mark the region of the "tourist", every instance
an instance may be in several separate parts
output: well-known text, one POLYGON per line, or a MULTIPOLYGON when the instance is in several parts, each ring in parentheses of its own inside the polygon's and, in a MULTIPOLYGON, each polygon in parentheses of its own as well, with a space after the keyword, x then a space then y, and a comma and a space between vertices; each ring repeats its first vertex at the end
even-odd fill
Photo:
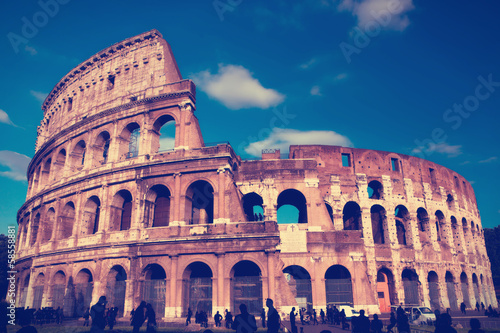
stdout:
POLYGON ((364 310, 360 310, 359 315, 358 317, 352 317, 351 320, 352 328, 352 332, 361 333, 369 333, 370 329, 370 322, 369 318, 365 316, 365 312, 364 310))
POLYGON ((217 311, 214 317, 215 325, 217 327, 221 327, 221 323, 222 317, 219 312, 220 311, 217 311))
POLYGON ((290 322, 292 333, 297 333, 296 318, 295 307, 292 307, 292 309, 289 316, 290 318, 290 322))
POLYGON ((257 330, 257 326, 256 321, 254 316, 248 313, 247 306, 244 304, 240 304, 239 308, 241 313, 235 317, 234 321, 231 327, 232 329, 237 331, 237 333, 252 333, 257 330))
MULTIPOLYGON (((16 333, 37 333, 37 329, 33 326, 32 327, 31 322, 29 314, 25 311, 24 310, 20 316, 19 315, 18 322, 19 324, 22 328, 17 331, 16 333)), ((4 332, 1 329, 0 332, 4 332)), ((5 317, 7 318, 7 314, 5 317)))
POLYGON ((484 330, 481 329, 481 325, 479 320, 477 318, 474 318, 470 319, 470 325, 471 329, 467 332, 470 333, 485 333, 484 330))
POLYGON ((397 324, 398 332, 401 333, 405 332, 410 333, 410 329, 408 319, 408 317, 405 312, 400 305, 397 310, 397 316, 396 321, 397 319, 397 324))
POLYGON ((93 333, 103 333, 105 328, 106 323, 105 322, 105 307, 107 303, 106 298, 105 296, 101 296, 96 304, 91 307, 90 311, 90 315, 92 319, 92 322, 90 332, 93 333))
POLYGON ((378 314, 374 314, 373 317, 373 319, 370 324, 370 328, 371 332, 376 333, 382 333, 383 325, 382 321, 378 318, 378 314))
POLYGON ((457 333, 457 331, 451 326, 452 320, 451 316, 447 313, 443 313, 445 314, 441 314, 440 318, 437 324, 435 331, 435 333, 457 333))
POLYGON ((145 317, 146 303, 145 301, 141 301, 140 305, 135 310, 131 325, 133 326, 133 333, 138 333, 146 318, 145 317))
POLYGON ((147 319, 147 326, 146 333, 155 333, 156 331, 156 315, 154 310, 151 304, 149 302, 146 306, 146 313, 145 315, 147 319))
POLYGON ((463 301, 460 305, 460 307, 461 313, 465 315, 466 313, 466 305, 463 301))
POLYGON ((266 305, 268 308, 268 328, 267 332, 270 333, 277 333, 280 328, 280 318, 278 313, 276 309, 274 308, 272 299, 268 298, 266 301, 266 305))
POLYGON ((316 310, 314 308, 312 314, 313 321, 313 325, 319 325, 317 318, 316 310))
POLYGON ((266 315, 265 308, 262 308, 261 315, 261 319, 262 327, 265 328, 266 326, 265 321, 266 321, 265 317, 266 319, 266 315))
POLYGON ((390 331, 391 333, 393 332, 392 330, 396 325, 397 321, 395 315, 395 313, 393 312, 391 312, 390 317, 390 324, 387 328, 387 332, 389 333, 390 331))
POLYGON ((480 310, 480 307, 479 302, 476 302, 476 309, 479 313, 480 310))
POLYGON ((320 310, 320 315, 322 323, 322 324, 326 324, 325 317, 325 311, 324 313, 323 309, 320 310))
POLYGON ((83 315, 84 321, 83 326, 87 326, 88 328, 89 324, 90 312, 90 308, 87 307, 83 315))
POLYGON ((349 324, 347 322, 345 311, 343 308, 339 313, 339 319, 341 323, 342 329, 344 330, 349 329, 349 324))
POLYGON ((191 323, 192 312, 190 308, 188 307, 186 322, 186 326, 191 323))

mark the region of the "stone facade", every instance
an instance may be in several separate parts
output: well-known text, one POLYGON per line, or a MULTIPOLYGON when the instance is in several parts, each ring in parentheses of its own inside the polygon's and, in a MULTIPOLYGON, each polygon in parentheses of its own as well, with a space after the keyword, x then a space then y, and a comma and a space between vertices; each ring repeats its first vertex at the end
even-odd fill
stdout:
POLYGON ((152 303, 159 317, 179 317, 185 315, 188 307, 214 312, 230 309, 234 312, 239 303, 246 302, 252 312, 260 312, 267 297, 273 298, 278 309, 286 314, 292 306, 325 308, 327 304, 351 304, 370 313, 387 312, 391 304, 420 304, 435 308, 455 308, 464 300, 469 306, 478 302, 497 307, 480 218, 472 186, 462 177, 451 170, 419 158, 381 151, 317 145, 291 146, 288 159, 280 159, 279 151, 265 151, 260 160, 243 161, 228 144, 205 145, 195 113, 195 85, 189 80, 183 80, 169 46, 158 31, 152 30, 116 44, 96 54, 75 68, 56 85, 43 104, 44 117, 39 127, 35 155, 28 168, 29 187, 26 201, 18 213, 18 305, 34 307, 62 306, 67 316, 81 315, 84 309, 103 295, 126 316, 142 299, 152 303), (160 138, 162 127, 175 123, 174 149, 164 150, 160 138), (280 223, 286 218, 294 219, 293 223, 280 223))

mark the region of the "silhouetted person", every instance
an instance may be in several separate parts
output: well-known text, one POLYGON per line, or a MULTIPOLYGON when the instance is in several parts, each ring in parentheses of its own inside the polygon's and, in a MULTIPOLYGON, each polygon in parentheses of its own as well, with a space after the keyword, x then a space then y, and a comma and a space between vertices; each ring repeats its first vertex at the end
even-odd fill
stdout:
POLYGON ((479 302, 476 302, 476 309, 479 313, 480 310, 480 307, 479 302))
POLYGON ((31 320, 29 315, 26 311, 22 311, 24 312, 21 312, 18 318, 18 322, 19 324, 22 328, 17 331, 16 333, 37 333, 37 331, 35 327, 31 325, 31 320))
POLYGON ((373 314, 373 319, 370 324, 370 328, 371 332, 376 333, 382 333, 383 325, 382 321, 379 319, 377 314, 373 314))
POLYGON ((457 333, 457 331, 451 326, 452 320, 451 316, 447 313, 443 313, 445 314, 441 314, 440 318, 437 324, 435 331, 435 333, 457 333))
POLYGON ((369 318, 365 316, 365 312, 364 310, 360 310, 359 315, 358 317, 353 317, 351 320, 352 328, 352 332, 361 333, 369 333, 370 329, 370 322, 369 318))
POLYGON ((349 328, 349 324, 347 323, 346 318, 345 310, 343 308, 339 313, 339 318, 341 322, 342 330, 347 329, 349 328))
POLYGON ((392 332, 392 330, 396 325, 397 321, 395 315, 395 313, 393 312, 391 312, 390 317, 390 323, 387 328, 387 332, 392 332))
POLYGON ((304 312, 305 310, 303 309, 299 309, 299 316, 301 323, 301 325, 304 325, 304 312))
POLYGON ((485 310, 485 306, 483 302, 481 302, 481 307, 483 311, 485 310))
POLYGON ((140 305, 135 310, 131 325, 133 326, 133 333, 138 333, 146 318, 145 317, 146 302, 145 301, 141 301, 140 305))
POLYGON ((152 333, 156 332, 156 315, 154 310, 151 304, 147 303, 146 308, 147 328, 146 331, 148 333, 152 333))
POLYGON ((233 318, 231 312, 229 311, 226 312, 225 321, 225 325, 227 329, 231 328, 233 322, 233 318))
POLYGON ((461 313, 465 315, 466 313, 466 306, 464 302, 463 301, 460 305, 460 307, 461 313))
POLYGON ((247 306, 244 304, 240 304, 239 308, 241 313, 235 317, 231 327, 234 331, 235 329, 237 333, 252 333, 257 330, 257 326, 256 321, 254 316, 248 313, 247 306))
POLYGON ((292 333, 297 333, 296 318, 295 307, 292 307, 292 309, 289 316, 290 318, 290 322, 292 333))
POLYGON ((105 296, 101 296, 96 304, 91 307, 90 311, 90 315, 92 319, 92 322, 90 332, 93 333, 100 333, 104 332, 105 326, 106 325, 105 320, 105 307, 107 303, 106 298, 105 296))
POLYGON ((481 329, 481 325, 479 320, 476 318, 472 318, 470 321, 470 325, 471 329, 467 332, 472 333, 485 333, 484 330, 481 329))
POLYGON ((264 218, 262 214, 261 213, 257 214, 259 215, 259 221, 263 221, 264 218))
POLYGON ((83 315, 84 321, 83 326, 87 326, 88 328, 90 321, 89 323, 90 313, 90 308, 87 308, 84 313, 83 315))
POLYGON ((397 322, 398 332, 401 333, 405 332, 410 333, 410 329, 409 325, 408 318, 405 311, 403 310, 401 306, 400 306, 397 311, 397 319, 396 317, 397 322))
POLYGON ((192 312, 190 308, 188 308, 188 310, 186 320, 186 326, 191 323, 192 312))
POLYGON ((325 324, 326 323, 325 318, 325 311, 324 313, 323 309, 320 310, 320 315, 322 323, 323 324, 325 324))
POLYGON ((217 311, 214 317, 214 319, 216 327, 221 327, 221 323, 222 317, 219 312, 220 311, 217 311))
POLYGON ((313 321, 313 325, 319 325, 319 323, 317 319, 317 316, 316 311, 314 308, 312 313, 313 321))
POLYGON ((262 308, 261 315, 261 319, 262 327, 265 328, 266 326, 266 315, 265 308, 262 308))
POLYGON ((280 327, 280 318, 278 313, 276 309, 274 308, 272 299, 268 298, 266 301, 266 305, 268 308, 268 328, 267 332, 270 333, 277 333, 280 327))

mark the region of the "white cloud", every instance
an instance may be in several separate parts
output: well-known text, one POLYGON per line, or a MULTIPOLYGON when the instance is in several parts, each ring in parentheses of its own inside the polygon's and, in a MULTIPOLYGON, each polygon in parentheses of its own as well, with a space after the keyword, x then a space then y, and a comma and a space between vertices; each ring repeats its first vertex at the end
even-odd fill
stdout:
POLYGON ((499 158, 495 156, 484 160, 478 161, 478 163, 490 163, 497 160, 499 158))
POLYGON ((434 152, 444 154, 448 156, 449 157, 455 157, 463 153, 461 152, 462 146, 460 145, 450 145, 446 143, 442 142, 444 143, 437 143, 439 144, 431 143, 428 144, 427 148, 423 147, 418 147, 413 149, 412 152, 414 154, 418 154, 423 152, 428 153, 432 153, 434 152))
POLYGON ((314 57, 312 58, 306 62, 299 65, 299 68, 305 70, 310 68, 315 65, 318 61, 318 58, 314 57))
POLYGON ((273 89, 264 88, 258 80, 252 77, 252 73, 242 66, 234 65, 227 65, 219 64, 219 68, 218 73, 213 74, 208 70, 194 74, 193 80, 199 88, 205 92, 212 98, 216 99, 230 109, 234 110, 248 108, 257 108, 266 109, 279 104, 284 100, 285 96, 273 89))
POLYGON ((310 94, 314 96, 322 96, 320 89, 320 87, 316 85, 312 87, 310 91, 310 94))
POLYGON ((26 174, 27 168, 29 163, 31 159, 27 156, 13 151, 4 150, 0 152, 0 165, 6 166, 10 170, 6 171, 0 171, 0 176, 6 177, 18 181, 27 181, 26 174))
POLYGON ((337 6, 336 8, 338 12, 345 11, 350 12, 357 20, 357 25, 363 30, 370 30, 369 27, 376 25, 382 29, 402 31, 410 24, 407 14, 416 7, 411 0, 362 0, 358 1, 350 0, 342 0, 339 2, 335 2, 337 6))
POLYGON ((48 95, 47 93, 40 92, 38 91, 30 90, 30 94, 41 103, 43 103, 48 95))
POLYGON ((321 131, 317 130, 307 131, 303 131, 292 129, 273 128, 273 130, 267 138, 256 142, 250 143, 244 150, 249 154, 255 156, 261 156, 262 149, 279 149, 283 152, 287 152, 290 145, 312 145, 316 144, 323 145, 333 145, 351 147, 353 146, 352 142, 346 137, 333 131, 321 131))
POLYGON ((347 74, 345 73, 342 73, 338 74, 338 75, 334 77, 334 81, 339 81, 343 80, 347 78, 347 74))
POLYGON ((39 52, 36 49, 28 45, 25 46, 25 51, 26 51, 31 55, 33 56, 37 54, 39 52))
POLYGON ((0 110, 0 123, 4 123, 9 125, 16 126, 10 119, 7 113, 1 109, 0 110))

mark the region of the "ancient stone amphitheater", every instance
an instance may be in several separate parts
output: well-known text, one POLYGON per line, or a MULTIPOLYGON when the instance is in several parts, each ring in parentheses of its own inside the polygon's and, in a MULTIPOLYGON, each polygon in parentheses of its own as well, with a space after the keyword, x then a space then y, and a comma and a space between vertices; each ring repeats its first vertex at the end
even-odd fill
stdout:
POLYGON ((73 69, 57 83, 43 104, 44 117, 39 127, 35 154, 28 168, 29 187, 26 201, 18 212, 18 306, 63 308, 66 316, 79 316, 103 294, 125 317, 142 299, 154 305, 158 317, 170 318, 184 316, 188 307, 213 313, 229 309, 235 312, 240 303, 245 302, 253 313, 260 313, 266 298, 272 298, 280 311, 287 312, 291 306, 323 309, 330 304, 349 304, 372 313, 389 311, 391 305, 402 303, 454 309, 463 301, 470 307, 477 302, 497 306, 477 203, 470 183, 454 171, 420 158, 388 152, 320 145, 290 146, 288 158, 282 158, 279 151, 267 149, 259 160, 242 160, 229 144, 205 144, 195 112, 195 85, 181 76, 170 47, 158 31, 153 30, 115 44, 97 53, 73 69), (172 129, 171 141, 163 135, 165 127, 172 129))

